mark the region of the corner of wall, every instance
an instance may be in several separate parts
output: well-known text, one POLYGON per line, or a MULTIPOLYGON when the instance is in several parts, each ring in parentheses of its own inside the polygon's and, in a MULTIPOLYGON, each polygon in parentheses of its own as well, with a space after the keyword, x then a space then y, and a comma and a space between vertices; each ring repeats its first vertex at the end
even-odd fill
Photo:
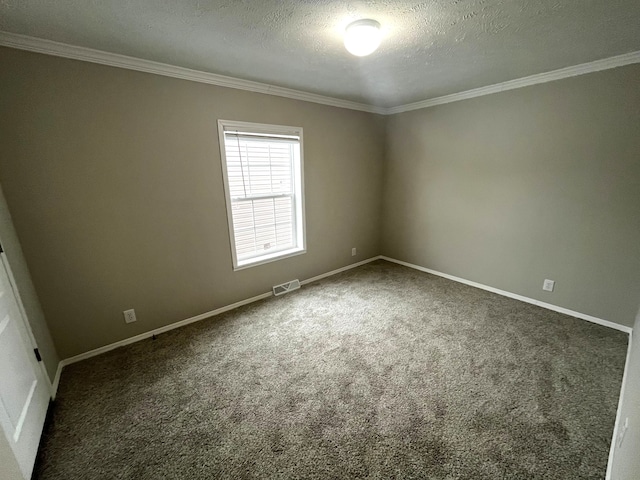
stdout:
POLYGON ((383 157, 383 162, 382 177, 380 185, 380 220, 379 247, 380 255, 385 255, 388 253, 386 248, 387 212, 387 208, 388 202, 386 201, 387 193, 387 180, 389 171, 390 151, 390 121, 393 115, 387 115, 383 117, 382 131, 383 145, 382 153, 383 157))

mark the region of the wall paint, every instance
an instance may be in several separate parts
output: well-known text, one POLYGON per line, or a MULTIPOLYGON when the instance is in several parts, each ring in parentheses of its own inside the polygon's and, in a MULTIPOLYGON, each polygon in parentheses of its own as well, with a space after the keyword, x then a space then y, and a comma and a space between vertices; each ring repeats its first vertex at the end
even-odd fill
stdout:
POLYGON ((640 287, 640 140, 640 64, 396 115, 388 118, 382 249, 384 255, 629 326, 633 324, 640 287), (544 278, 556 280, 554 293, 542 292, 544 278))
POLYGON ((1 48, 0 178, 49 324, 62 357, 74 355, 267 291, 271 285, 296 277, 306 278, 380 253, 626 325, 632 324, 629 292, 640 285, 638 264, 640 220, 635 208, 638 203, 638 138, 637 65, 389 117, 386 142, 382 134, 385 120, 379 116, 1 48), (232 273, 215 123, 220 118, 300 126, 305 128, 306 201, 309 253, 280 262, 232 273), (382 249, 379 240, 384 146, 387 152, 382 249), (124 325, 120 312, 136 307, 139 323, 124 325), (543 293, 540 287, 544 277, 558 281, 555 293, 543 293), (359 256, 350 258, 350 246, 358 247, 359 256))
POLYGON ((192 82, 2 48, 0 84, 0 180, 58 352, 65 358, 269 291, 271 286, 295 278, 305 279, 379 254, 384 125, 381 116, 192 82), (232 268, 216 123, 218 118, 304 127, 307 254, 236 272, 232 268), (136 308, 138 323, 124 324, 122 310, 136 308), (358 247, 358 256, 351 257, 351 247, 358 247))
POLYGON ((37 295, 24 257, 1 187, 0 189, 0 239, 10 268, 32 332, 47 372, 50 382, 54 380, 60 358, 57 353, 37 295))
POLYGON ((629 426, 625 434, 622 445, 615 448, 613 460, 611 467, 611 480, 636 480, 640 471, 640 429, 640 310, 635 320, 634 331, 632 337, 631 350, 627 366, 627 373, 619 416, 618 433, 624 424, 626 418, 629 418, 629 426))

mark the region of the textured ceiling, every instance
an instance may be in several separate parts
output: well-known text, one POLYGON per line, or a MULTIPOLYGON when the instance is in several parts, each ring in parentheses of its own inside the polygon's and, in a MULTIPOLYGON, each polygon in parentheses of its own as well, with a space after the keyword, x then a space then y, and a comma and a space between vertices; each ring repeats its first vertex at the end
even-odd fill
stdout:
POLYGON ((401 105, 634 51, 640 50, 640 0, 445 0, 419 1, 243 0, 0 0, 0 30, 256 81, 384 107, 401 105), (359 18, 374 18, 383 25, 385 38, 379 50, 369 57, 357 58, 347 53, 342 44, 342 31, 349 22, 359 18))

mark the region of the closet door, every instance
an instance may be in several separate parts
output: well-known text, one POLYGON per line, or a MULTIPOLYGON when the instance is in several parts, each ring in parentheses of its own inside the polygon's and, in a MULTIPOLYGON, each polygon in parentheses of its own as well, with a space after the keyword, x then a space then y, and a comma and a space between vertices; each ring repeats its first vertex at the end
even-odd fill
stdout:
POLYGON ((0 256, 0 425, 11 447, 25 479, 29 479, 31 476, 50 398, 50 392, 42 370, 38 364, 39 359, 30 338, 24 319, 21 314, 9 277, 5 254, 3 251, 0 256))

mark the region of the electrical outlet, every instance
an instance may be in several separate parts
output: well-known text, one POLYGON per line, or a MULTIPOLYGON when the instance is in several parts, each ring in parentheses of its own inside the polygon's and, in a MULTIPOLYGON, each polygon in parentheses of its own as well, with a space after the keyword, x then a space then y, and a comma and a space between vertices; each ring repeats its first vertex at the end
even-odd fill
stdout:
POLYGON ((543 290, 551 292, 554 290, 555 281, 547 279, 545 279, 543 285, 543 290))
POLYGON ((132 323, 137 321, 136 315, 134 309, 130 309, 123 312, 125 323, 132 323))
POLYGON ((353 247, 351 252, 352 256, 356 256, 356 247, 353 247))

